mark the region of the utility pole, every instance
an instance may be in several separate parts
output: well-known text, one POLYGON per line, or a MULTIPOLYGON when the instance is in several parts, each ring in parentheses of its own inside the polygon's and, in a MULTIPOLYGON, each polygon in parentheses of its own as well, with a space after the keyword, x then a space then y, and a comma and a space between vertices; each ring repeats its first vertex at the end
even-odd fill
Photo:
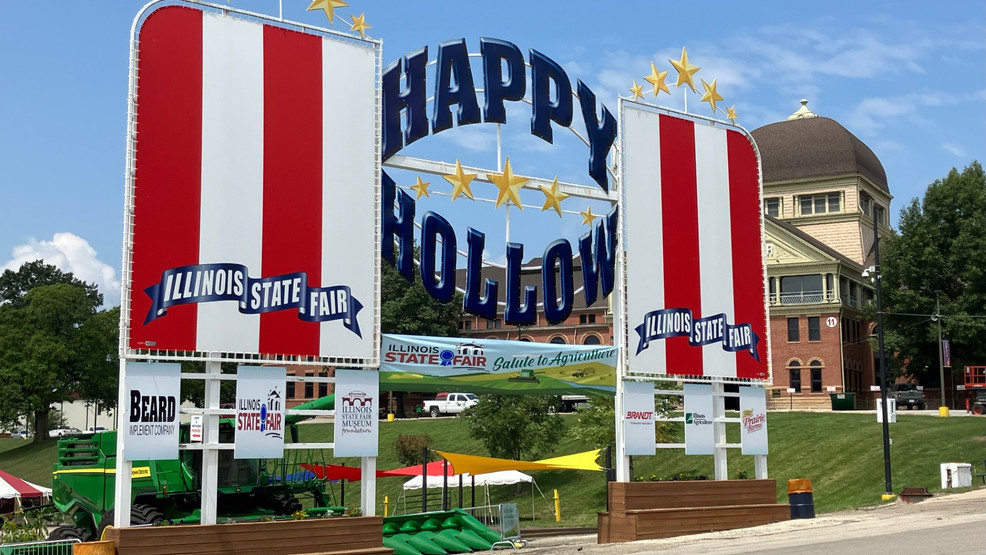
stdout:
POLYGON ((938 350, 939 360, 940 380, 941 402, 942 407, 946 407, 945 394, 944 367, 943 362, 942 334, 941 325, 940 302, 940 290, 935 290, 936 302, 935 319, 937 323, 938 339, 938 350))
POLYGON ((882 497, 885 501, 894 498, 892 487, 890 453, 889 428, 886 373, 885 362, 884 331, 882 296, 882 278, 879 259, 879 236, 877 219, 873 218, 874 240, 874 263, 876 282, 876 292, 878 336, 880 389, 881 395, 882 427, 885 477, 885 493, 882 497))

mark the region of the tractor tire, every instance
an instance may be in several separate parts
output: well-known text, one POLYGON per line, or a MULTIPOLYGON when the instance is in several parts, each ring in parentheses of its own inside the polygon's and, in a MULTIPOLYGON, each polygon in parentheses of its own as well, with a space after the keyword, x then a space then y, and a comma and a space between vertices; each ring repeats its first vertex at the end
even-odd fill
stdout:
POLYGON ((435 417, 436 418, 440 416, 440 411, 438 407, 433 407, 430 409, 430 413, 431 417, 435 417))
POLYGON ((70 525, 60 525, 52 530, 47 539, 48 541, 67 540, 78 540, 82 542, 88 541, 91 539, 88 532, 84 529, 78 526, 70 525))
MULTIPOLYGON (((152 506, 143 504, 133 504, 131 508, 131 525, 152 525, 164 520, 163 514, 159 510, 152 506)), ((115 510, 112 509, 103 515, 97 528, 97 534, 95 539, 101 540, 104 532, 107 527, 113 525, 115 510)))
POLYGON ((287 515, 291 515, 303 509, 302 505, 296 497, 286 494, 274 496, 266 505, 266 508, 273 510, 278 515, 284 516, 287 515))
POLYGON ((972 409, 972 413, 975 415, 982 415, 986 412, 986 408, 981 404, 976 403, 978 404, 973 405, 972 409))

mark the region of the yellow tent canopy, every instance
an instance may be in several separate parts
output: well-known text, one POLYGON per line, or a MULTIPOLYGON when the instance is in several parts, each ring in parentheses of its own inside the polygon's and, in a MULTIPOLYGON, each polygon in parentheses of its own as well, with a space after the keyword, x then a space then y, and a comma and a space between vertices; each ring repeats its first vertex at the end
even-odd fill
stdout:
POLYGON ((599 455, 600 449, 536 461, 521 461, 452 453, 439 451, 436 452, 450 462, 456 474, 469 473, 474 475, 505 470, 540 470, 563 469, 600 471, 604 469, 596 463, 596 459, 599 455))

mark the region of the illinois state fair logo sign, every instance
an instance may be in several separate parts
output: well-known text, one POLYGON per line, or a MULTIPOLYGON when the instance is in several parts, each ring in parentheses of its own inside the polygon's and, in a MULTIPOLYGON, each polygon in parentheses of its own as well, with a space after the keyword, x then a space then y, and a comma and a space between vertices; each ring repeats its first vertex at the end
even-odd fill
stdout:
POLYGON ((270 389, 265 398, 243 398, 237 400, 237 421, 236 428, 237 432, 252 432, 259 433, 268 438, 283 439, 284 427, 282 405, 282 396, 277 387, 270 389))

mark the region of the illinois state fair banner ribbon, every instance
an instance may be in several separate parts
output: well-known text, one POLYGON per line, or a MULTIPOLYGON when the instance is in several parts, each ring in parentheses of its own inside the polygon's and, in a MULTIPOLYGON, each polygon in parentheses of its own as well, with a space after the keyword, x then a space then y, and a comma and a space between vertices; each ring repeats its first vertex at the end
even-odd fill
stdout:
POLYGON ((652 311, 645 314, 643 323, 634 328, 639 337, 636 355, 648 348, 651 341, 675 337, 688 337, 689 346, 702 346, 720 342, 724 351, 735 352, 747 350, 755 360, 759 361, 757 346, 760 339, 749 323, 737 324, 729 324, 724 313, 717 314, 698 319, 694 318, 689 308, 670 308, 652 311))
POLYGON ((145 289, 145 293, 153 300, 145 321, 145 325, 158 318, 165 316, 169 307, 190 304, 223 301, 237 301, 240 314, 259 314, 297 308, 299 319, 311 322, 342 320, 345 327, 361 338, 357 315, 364 306, 352 294, 349 286, 309 287, 305 271, 258 278, 250 277, 246 265, 227 263, 213 263, 176 267, 163 271, 160 282, 145 289))

